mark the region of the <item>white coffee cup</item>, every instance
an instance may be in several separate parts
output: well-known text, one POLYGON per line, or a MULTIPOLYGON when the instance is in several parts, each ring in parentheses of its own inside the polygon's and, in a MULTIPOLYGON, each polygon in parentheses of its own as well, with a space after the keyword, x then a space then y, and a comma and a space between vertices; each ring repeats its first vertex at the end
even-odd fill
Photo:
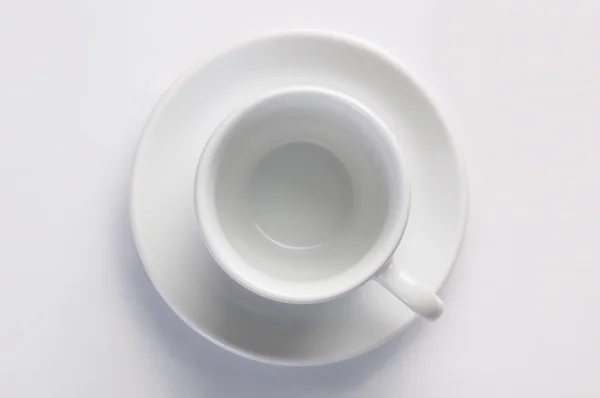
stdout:
POLYGON ((197 217, 207 248, 226 273, 250 291, 276 301, 299 304, 316 303, 336 298, 357 288, 373 278, 416 313, 428 319, 435 319, 443 313, 443 303, 436 295, 400 268, 401 264, 391 266, 393 255, 401 240, 409 217, 410 188, 400 149, 393 135, 379 118, 363 105, 346 95, 316 87, 291 87, 268 94, 236 112, 218 126, 202 152, 196 174, 195 199, 197 217))

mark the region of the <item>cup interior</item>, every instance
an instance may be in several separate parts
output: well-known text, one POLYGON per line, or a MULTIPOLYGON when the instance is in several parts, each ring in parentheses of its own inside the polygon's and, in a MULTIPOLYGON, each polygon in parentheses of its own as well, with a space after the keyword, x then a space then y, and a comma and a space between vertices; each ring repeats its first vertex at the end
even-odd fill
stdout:
POLYGON ((204 150, 199 163, 196 184, 196 203, 199 222, 208 248, 225 271, 244 286, 266 297, 285 302, 304 303, 323 301, 340 295, 368 280, 390 257, 400 241, 408 214, 408 185, 403 171, 400 153, 394 138, 384 125, 366 108, 352 99, 337 93, 315 88, 294 88, 267 95, 232 116, 217 128, 204 150))

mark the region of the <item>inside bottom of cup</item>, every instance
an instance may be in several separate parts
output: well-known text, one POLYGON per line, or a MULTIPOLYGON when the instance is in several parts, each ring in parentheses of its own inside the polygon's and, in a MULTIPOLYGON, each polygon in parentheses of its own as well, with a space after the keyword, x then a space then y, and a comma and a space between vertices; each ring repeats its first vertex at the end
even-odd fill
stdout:
MULTIPOLYGON (((372 251, 377 249, 377 243, 385 233, 389 209, 387 184, 384 173, 379 170, 378 161, 368 148, 360 148, 360 142, 345 144, 320 141, 308 136, 305 140, 279 142, 267 150, 253 151, 252 147, 236 146, 224 159, 216 190, 216 206, 223 231, 229 243, 255 278, 262 274, 266 280, 297 283, 318 281, 342 274, 357 264, 372 251)), ((329 128, 328 121, 322 121, 329 128)))
POLYGON ((329 150, 314 143, 302 142, 283 144, 267 153, 258 163, 250 175, 247 194, 248 207, 251 218, 257 230, 270 242, 287 250, 314 250, 330 241, 342 231, 352 217, 354 202, 351 176, 342 161, 329 150))

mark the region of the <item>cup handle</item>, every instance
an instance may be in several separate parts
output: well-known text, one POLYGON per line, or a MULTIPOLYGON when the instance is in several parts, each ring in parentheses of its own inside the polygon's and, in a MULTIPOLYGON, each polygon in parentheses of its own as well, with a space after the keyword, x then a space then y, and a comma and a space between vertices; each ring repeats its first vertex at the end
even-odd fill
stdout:
POLYGON ((414 312, 428 320, 433 321, 440 317, 444 310, 444 304, 438 296, 427 288, 420 282, 404 271, 391 265, 387 267, 374 278, 377 282, 400 300, 414 312))

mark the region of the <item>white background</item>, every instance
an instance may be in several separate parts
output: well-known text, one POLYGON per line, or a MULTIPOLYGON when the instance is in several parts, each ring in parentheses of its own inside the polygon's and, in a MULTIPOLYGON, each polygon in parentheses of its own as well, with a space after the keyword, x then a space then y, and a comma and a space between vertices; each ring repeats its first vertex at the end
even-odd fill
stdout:
POLYGON ((600 5, 599 1, 499 0, 301 0, 181 0, 1 1, 0 6, 0 397, 486 397, 600 397, 600 96, 600 5), (325 28, 360 36, 391 52, 417 74, 441 106, 458 121, 471 182, 471 210, 465 243, 455 271, 442 293, 448 312, 435 324, 420 323, 401 338, 361 358, 322 368, 278 368, 251 362, 220 350, 187 329, 166 307, 145 276, 131 238, 127 214, 127 187, 134 149, 146 116, 171 81, 198 59, 206 59, 239 41, 280 28, 325 28))

